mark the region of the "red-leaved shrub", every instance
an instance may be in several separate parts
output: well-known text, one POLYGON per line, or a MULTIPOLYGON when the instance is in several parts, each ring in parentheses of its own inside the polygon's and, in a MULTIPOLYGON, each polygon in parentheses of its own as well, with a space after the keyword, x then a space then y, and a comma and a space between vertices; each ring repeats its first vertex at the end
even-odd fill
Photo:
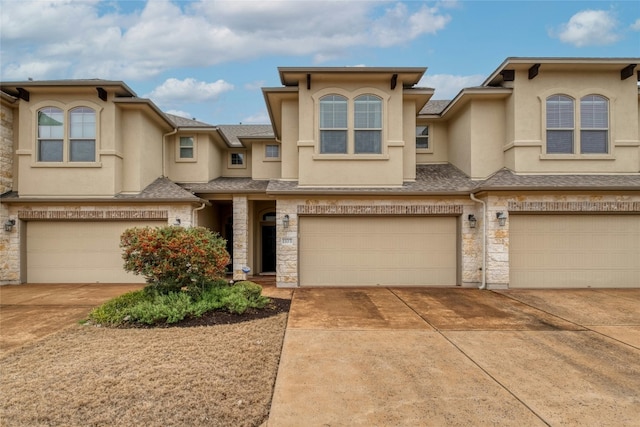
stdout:
POLYGON ((206 228, 202 227, 183 228, 179 226, 128 228, 121 236, 121 248, 123 248, 124 269, 135 274, 144 276, 149 284, 158 286, 170 290, 203 285, 223 276, 230 257, 226 249, 226 241, 217 234, 206 228))

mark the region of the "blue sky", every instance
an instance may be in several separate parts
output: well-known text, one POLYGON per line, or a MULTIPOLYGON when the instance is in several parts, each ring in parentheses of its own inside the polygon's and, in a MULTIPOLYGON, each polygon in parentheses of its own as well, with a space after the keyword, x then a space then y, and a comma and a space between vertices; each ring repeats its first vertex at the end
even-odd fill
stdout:
POLYGON ((578 57, 640 57, 640 1, 380 1, 349 0, 337 1, 293 0, 173 1, 165 0, 131 1, 95 0, 0 0, 0 77, 1 81, 96 78, 125 81, 139 96, 150 98, 164 111, 214 124, 267 123, 268 119, 260 87, 280 85, 277 66, 426 66, 428 70, 420 85, 436 88, 434 99, 451 99, 461 88, 478 85, 509 56, 578 57))

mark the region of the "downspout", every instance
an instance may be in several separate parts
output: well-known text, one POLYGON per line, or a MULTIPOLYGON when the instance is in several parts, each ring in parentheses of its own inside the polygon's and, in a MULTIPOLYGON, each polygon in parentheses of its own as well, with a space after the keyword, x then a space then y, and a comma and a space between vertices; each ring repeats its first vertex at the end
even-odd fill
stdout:
POLYGON ((192 227, 195 226, 197 226, 197 220, 196 222, 197 216, 196 212, 205 208, 206 205, 207 204, 203 202, 201 206, 192 210, 192 216, 191 221, 192 227))
POLYGON ((486 228, 487 224, 486 215, 486 203, 482 200, 476 198, 473 193, 470 193, 470 197, 474 202, 478 202, 482 204, 483 208, 483 212, 482 216, 483 220, 482 252, 482 282, 479 288, 483 290, 486 289, 486 228))
POLYGON ((166 137, 176 134, 178 132, 178 128, 176 128, 169 133, 163 134, 162 149, 162 177, 166 177, 165 153, 166 149, 165 147, 166 145, 166 137))

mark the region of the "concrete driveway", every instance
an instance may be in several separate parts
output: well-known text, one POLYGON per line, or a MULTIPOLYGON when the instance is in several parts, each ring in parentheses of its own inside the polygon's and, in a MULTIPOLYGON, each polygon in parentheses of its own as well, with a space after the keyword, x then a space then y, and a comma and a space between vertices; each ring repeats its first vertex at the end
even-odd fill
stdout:
POLYGON ((30 284, 26 285, 12 285, 0 286, 0 355, 30 342, 35 341, 71 325, 75 324, 86 316, 93 308, 114 297, 133 290, 143 288, 143 284, 30 284))
POLYGON ((406 426, 560 425, 640 426, 640 290, 519 290, 497 292, 462 289, 375 288, 371 289, 295 289, 293 298, 268 426, 406 426))

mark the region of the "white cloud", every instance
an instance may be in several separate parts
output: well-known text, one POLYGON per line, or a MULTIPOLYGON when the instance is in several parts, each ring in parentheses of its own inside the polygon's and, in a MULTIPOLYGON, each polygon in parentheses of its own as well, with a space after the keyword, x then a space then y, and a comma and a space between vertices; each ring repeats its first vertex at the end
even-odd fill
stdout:
POLYGON ((267 112, 266 111, 262 111, 262 112, 257 113, 247 117, 242 120, 242 123, 247 124, 271 124, 270 119, 267 112))
POLYGON ((260 81, 249 82, 251 83, 246 83, 244 86, 245 89, 250 90, 261 90, 261 88, 265 86, 266 83, 265 80, 258 80, 260 81))
POLYGON ((433 99, 451 99, 455 97, 461 89, 480 85, 484 80, 486 76, 478 75, 461 76, 446 74, 436 74, 432 75, 427 75, 422 78, 418 84, 419 86, 435 88, 433 99))
POLYGON ((630 27, 633 31, 640 31, 640 18, 636 20, 630 27))
POLYGON ((169 78, 161 85, 157 87, 150 93, 145 96, 162 105, 163 104, 188 102, 192 103, 210 101, 216 100, 222 93, 233 90, 234 86, 223 80, 218 80, 212 83, 208 83, 191 78, 180 80, 173 78, 169 78))
POLYGON ((417 6, 414 2, 394 3, 386 1, 336 1, 332 2, 271 0, 267 1, 216 1, 172 2, 168 0, 148 0, 139 11, 123 12, 123 8, 97 0, 75 1, 71 0, 45 1, 2 0, 2 12, 0 16, 0 34, 2 41, 0 64, 3 79, 44 78, 99 78, 130 80, 144 80, 176 67, 199 67, 275 55, 314 57, 316 61, 345 57, 349 50, 362 46, 387 47, 404 44, 425 34, 433 34, 446 26, 451 17, 441 13, 439 7, 417 6))
POLYGON ((551 31, 550 36, 559 38, 563 42, 571 44, 577 47, 607 45, 615 43, 620 37, 617 33, 619 24, 611 12, 600 10, 584 10, 573 15, 568 22, 562 25, 557 33, 551 31))

